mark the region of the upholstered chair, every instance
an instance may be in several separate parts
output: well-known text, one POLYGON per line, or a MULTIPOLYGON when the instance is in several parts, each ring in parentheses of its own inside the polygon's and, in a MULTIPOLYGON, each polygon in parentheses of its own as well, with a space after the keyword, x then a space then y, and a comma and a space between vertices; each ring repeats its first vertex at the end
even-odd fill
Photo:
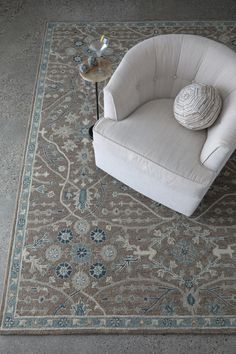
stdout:
POLYGON ((154 200, 168 207, 188 216, 192 214, 234 150, 236 145, 236 53, 224 45, 209 39, 195 35, 175 34, 157 36, 143 41, 135 46, 127 52, 104 90, 104 117, 96 123, 93 133, 96 165, 100 168, 137 191, 154 200), (193 82, 201 83, 214 86, 218 89, 223 101, 223 107, 219 116, 215 123, 207 129, 196 131, 186 129, 176 121, 173 111, 174 99, 181 89, 193 82))

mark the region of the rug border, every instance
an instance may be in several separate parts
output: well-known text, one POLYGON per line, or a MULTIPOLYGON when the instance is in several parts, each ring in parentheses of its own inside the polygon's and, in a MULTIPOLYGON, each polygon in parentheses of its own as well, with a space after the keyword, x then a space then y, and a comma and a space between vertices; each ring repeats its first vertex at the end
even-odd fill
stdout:
POLYGON ((38 82, 40 74, 41 65, 43 61, 43 57, 49 26, 53 27, 57 24, 89 24, 93 25, 100 24, 104 24, 109 25, 122 23, 125 24, 132 24, 153 23, 166 25, 167 23, 179 25, 186 25, 199 26, 205 24, 217 24, 236 25, 236 21, 226 20, 200 20, 202 21, 194 20, 180 20, 176 21, 160 20, 134 21, 59 21, 53 20, 44 22, 44 31, 42 36, 40 49, 36 72, 30 111, 27 127, 27 132, 24 143, 23 154, 20 165, 20 172, 18 180, 17 193, 15 201, 15 207, 12 219, 11 234, 8 251, 4 278, 3 283, 3 294, 0 309, 0 335, 42 335, 85 334, 92 335, 97 334, 102 335, 113 334, 144 334, 148 335, 153 334, 172 334, 191 335, 200 334, 204 335, 213 334, 236 334, 236 328, 231 328, 227 327, 221 328, 216 327, 206 328, 155 328, 151 329, 147 328, 95 328, 68 328, 60 329, 56 328, 48 329, 41 329, 37 328, 33 329, 19 329, 21 328, 6 329, 2 327, 4 316, 5 302, 8 288, 7 286, 10 275, 9 269, 10 270, 13 246, 15 239, 14 235, 16 226, 16 221, 18 214, 20 194, 21 190, 26 158, 28 141, 31 130, 32 120, 35 107, 38 82))
POLYGON ((37 89, 40 70, 43 59, 43 54, 46 40, 47 36, 48 28, 50 21, 44 21, 43 33, 40 46, 39 56, 36 67, 35 79, 34 84, 33 91, 33 95, 31 99, 29 119, 27 125, 27 132, 24 141, 23 154, 21 158, 20 167, 20 171, 17 183, 18 183, 17 187, 17 191, 15 201, 15 206, 12 219, 12 224, 10 233, 11 237, 8 248, 7 259, 3 283, 3 293, 0 306, 0 335, 4 330, 2 327, 2 323, 4 315, 5 302, 7 293, 7 286, 9 278, 9 273, 11 262, 12 253, 14 241, 14 237, 19 206, 20 193, 21 191, 23 174, 24 172, 27 149, 28 142, 31 129, 32 120, 36 98, 37 89))

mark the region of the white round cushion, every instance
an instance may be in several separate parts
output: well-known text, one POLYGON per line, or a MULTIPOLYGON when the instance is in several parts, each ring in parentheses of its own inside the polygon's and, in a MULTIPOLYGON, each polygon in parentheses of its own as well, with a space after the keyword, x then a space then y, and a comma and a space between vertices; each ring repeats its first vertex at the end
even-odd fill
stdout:
POLYGON ((174 114, 176 119, 180 124, 189 129, 196 130, 204 129, 211 126, 217 118, 220 112, 222 105, 222 100, 220 95, 217 89, 212 86, 205 85, 197 83, 193 83, 183 88, 176 97, 174 103, 174 114))

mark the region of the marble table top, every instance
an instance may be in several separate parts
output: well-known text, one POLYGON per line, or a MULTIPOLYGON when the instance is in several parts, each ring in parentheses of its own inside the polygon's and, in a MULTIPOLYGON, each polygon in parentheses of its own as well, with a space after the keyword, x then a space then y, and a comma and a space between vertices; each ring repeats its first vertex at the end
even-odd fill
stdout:
MULTIPOLYGON (((95 83, 97 82, 101 82, 109 78, 112 74, 112 63, 109 59, 101 57, 99 58, 97 58, 99 64, 91 68, 88 72, 84 73, 80 72, 81 77, 85 80, 91 82, 95 83)), ((85 60, 84 63, 87 64, 87 60, 85 60)))

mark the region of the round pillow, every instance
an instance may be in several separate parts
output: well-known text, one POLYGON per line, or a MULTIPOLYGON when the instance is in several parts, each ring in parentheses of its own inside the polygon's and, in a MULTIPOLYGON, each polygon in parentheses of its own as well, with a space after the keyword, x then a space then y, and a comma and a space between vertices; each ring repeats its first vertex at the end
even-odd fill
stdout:
POLYGON ((217 89, 212 86, 202 84, 194 83, 183 88, 176 97, 174 103, 174 114, 177 121, 183 126, 189 129, 193 130, 197 130, 204 129, 211 126, 217 118, 220 112, 222 105, 222 100, 217 89))

